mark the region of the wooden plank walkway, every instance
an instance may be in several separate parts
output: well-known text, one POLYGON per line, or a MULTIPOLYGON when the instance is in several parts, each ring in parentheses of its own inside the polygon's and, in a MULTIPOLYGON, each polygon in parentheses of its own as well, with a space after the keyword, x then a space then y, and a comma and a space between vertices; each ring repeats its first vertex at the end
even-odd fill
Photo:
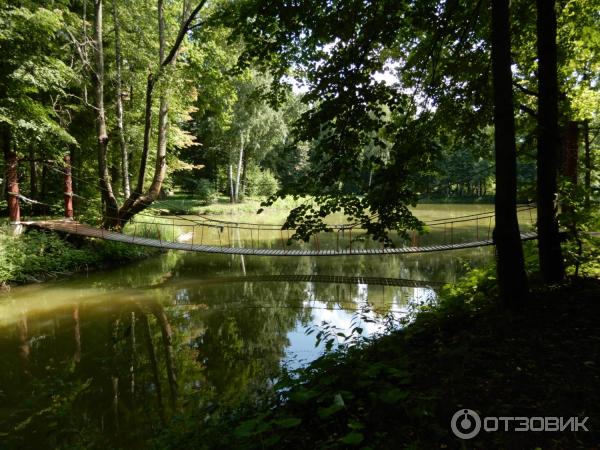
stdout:
MULTIPOLYGON (((82 223, 66 220, 50 220, 46 221, 40 221, 22 222, 22 225, 100 239, 158 248, 206 253, 257 256, 335 256, 403 254, 437 252, 494 245, 491 239, 460 243, 415 247, 380 248, 327 250, 309 249, 280 249, 229 247, 202 245, 180 242, 175 242, 157 239, 138 237, 101 229, 82 223)), ((521 240, 532 240, 537 238, 537 234, 533 232, 521 233, 521 240)))

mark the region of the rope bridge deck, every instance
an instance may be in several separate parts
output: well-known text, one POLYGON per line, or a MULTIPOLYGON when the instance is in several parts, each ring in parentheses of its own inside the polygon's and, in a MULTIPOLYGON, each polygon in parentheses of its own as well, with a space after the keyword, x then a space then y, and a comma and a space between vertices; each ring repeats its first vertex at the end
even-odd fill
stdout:
MULTIPOLYGON (((331 256, 364 255, 385 255, 423 253, 473 248, 493 245, 493 241, 488 239, 457 243, 425 246, 418 246, 387 248, 355 248, 323 249, 280 249, 206 245, 183 242, 179 242, 128 235, 123 233, 96 228, 86 224, 68 220, 48 220, 40 221, 21 222, 26 226, 56 231, 76 235, 157 248, 190 251, 204 253, 255 256, 331 256)), ((531 232, 524 232, 520 234, 523 241, 537 239, 537 233, 531 232)))

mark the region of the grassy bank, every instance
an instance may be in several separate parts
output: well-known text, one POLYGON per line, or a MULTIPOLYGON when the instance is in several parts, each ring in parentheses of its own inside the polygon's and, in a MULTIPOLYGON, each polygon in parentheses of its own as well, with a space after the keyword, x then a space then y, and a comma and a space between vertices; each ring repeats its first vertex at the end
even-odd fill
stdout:
MULTIPOLYGON (((263 197, 245 197, 241 203, 231 203, 228 196, 218 196, 215 201, 209 204, 202 200, 191 195, 180 193, 170 195, 167 199, 160 200, 154 203, 151 209, 164 214, 179 214, 222 215, 255 214, 257 210, 261 208, 260 204, 266 199, 263 197)), ((301 201, 289 197, 285 199, 279 199, 269 209, 273 211, 282 212, 287 212, 292 208, 301 204, 301 201)))
MULTIPOLYGON (((255 214, 257 210, 261 208, 260 204, 266 199, 263 197, 245 197, 241 203, 230 203, 229 197, 223 196, 216 197, 216 201, 209 204, 202 200, 197 198, 192 195, 181 193, 170 195, 167 199, 159 200, 153 205, 153 209, 164 214, 186 214, 219 215, 255 214)), ((442 204, 447 205, 458 204, 473 205, 471 204, 493 205, 494 201, 493 197, 480 197, 424 198, 419 199, 419 204, 442 204)), ((291 197, 287 197, 284 199, 279 199, 270 207, 265 209, 265 212, 276 213, 287 213, 291 209, 303 203, 303 199, 295 200, 291 197)))
POLYGON ((561 286, 533 286, 529 300, 517 311, 509 311, 498 302, 493 269, 474 271, 459 283, 442 291, 440 305, 423 308, 409 325, 384 337, 324 356, 305 368, 279 378, 278 395, 240 411, 214 412, 208 416, 178 418, 155 443, 155 448, 203 448, 276 449, 339 448, 384 449, 487 448, 572 449, 599 448, 600 435, 600 280, 593 278, 573 279, 561 286), (482 432, 470 441, 462 440, 453 435, 450 425, 452 416, 463 408, 474 410, 482 417, 587 417, 587 432, 482 432))
MULTIPOLYGON (((494 205, 494 195, 487 195, 480 197, 465 196, 447 197, 433 197, 423 196, 419 198, 419 204, 450 204, 454 203, 467 204, 487 204, 494 205)), ((528 203, 525 201, 521 200, 522 203, 528 203)))
POLYGON ((9 285, 43 281, 47 279, 66 275, 78 271, 109 267, 116 264, 121 264, 140 259, 156 254, 161 250, 113 242, 89 239, 71 239, 59 234, 34 230, 29 230, 20 236, 14 237, 10 234, 7 227, 0 227, 0 287, 5 288, 9 285))

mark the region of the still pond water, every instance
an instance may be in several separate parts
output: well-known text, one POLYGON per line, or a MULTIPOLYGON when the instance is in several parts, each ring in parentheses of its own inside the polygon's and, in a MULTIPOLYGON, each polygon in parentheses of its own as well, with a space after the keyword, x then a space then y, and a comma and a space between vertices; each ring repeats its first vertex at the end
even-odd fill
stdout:
MULTIPOLYGON (((323 345, 316 347, 314 335, 306 336, 306 329, 326 322, 345 332, 362 320, 356 312, 370 308, 365 317, 376 320, 360 324, 366 334, 382 332, 382 317, 401 317, 412 303, 435 300, 435 285, 453 281, 464 272, 466 263, 476 267, 491 261, 492 248, 484 248, 418 255, 322 257, 248 257, 172 252, 118 269, 77 275, 64 280, 19 287, 0 297, 0 449, 72 448, 72 444, 84 441, 103 448, 144 448, 144 440, 159 431, 175 414, 195 409, 233 406, 268 391, 283 366, 295 368, 314 359, 324 352, 323 345), (405 283, 397 279, 418 281, 405 283)), ((454 207, 430 206, 419 211, 424 219, 490 210, 489 206, 454 207)))

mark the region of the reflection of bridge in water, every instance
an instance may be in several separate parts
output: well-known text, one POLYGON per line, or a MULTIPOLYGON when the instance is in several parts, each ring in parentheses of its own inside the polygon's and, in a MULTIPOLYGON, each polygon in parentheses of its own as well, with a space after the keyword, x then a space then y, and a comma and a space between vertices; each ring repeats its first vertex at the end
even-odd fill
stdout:
POLYGON ((409 279, 361 276, 346 276, 324 275, 313 274, 311 275, 257 275, 217 277, 206 278, 199 281, 202 284, 213 284, 255 282, 303 282, 322 283, 345 284, 357 284, 419 288, 417 287, 430 288, 440 287, 445 283, 436 281, 414 280, 409 279))
MULTIPOLYGON (((195 219, 184 216, 165 218, 150 216, 153 220, 132 220, 126 228, 127 232, 120 232, 102 229, 72 220, 44 220, 21 222, 26 226, 56 231, 76 235, 156 248, 218 254, 258 256, 335 256, 358 255, 385 255, 423 253, 490 246, 494 244, 491 235, 494 215, 493 211, 484 213, 473 214, 447 219, 434 220, 425 224, 425 229, 438 236, 438 240, 421 245, 422 236, 414 231, 408 245, 396 247, 368 247, 364 232, 355 224, 327 226, 329 231, 312 236, 312 242, 297 244, 300 248, 290 246, 290 230, 283 229, 281 225, 238 222, 231 222, 199 216, 195 219), (325 233, 329 235, 329 245, 321 246, 321 239, 325 233), (244 239, 240 239, 240 231, 244 233, 244 239)), ((532 205, 519 208, 520 213, 529 212, 529 226, 533 227, 532 205)), ((537 239, 537 233, 524 230, 521 234, 521 240, 537 239)))

